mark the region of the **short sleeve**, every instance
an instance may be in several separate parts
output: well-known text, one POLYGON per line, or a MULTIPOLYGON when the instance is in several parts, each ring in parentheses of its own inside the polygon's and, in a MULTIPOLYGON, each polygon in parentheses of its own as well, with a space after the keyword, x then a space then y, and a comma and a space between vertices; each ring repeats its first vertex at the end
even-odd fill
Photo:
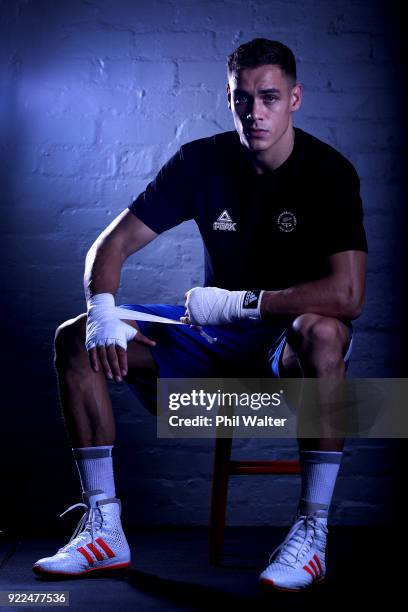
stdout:
POLYGON ((329 196, 326 201, 325 212, 322 216, 323 220, 322 235, 325 254, 329 255, 348 250, 359 250, 369 252, 364 224, 364 214, 362 200, 360 194, 360 182, 357 173, 352 164, 348 163, 332 174, 328 191, 329 196))
POLYGON ((161 233, 193 217, 193 202, 188 183, 184 157, 182 149, 180 149, 160 170, 155 178, 128 208, 134 214, 156 233, 161 233))

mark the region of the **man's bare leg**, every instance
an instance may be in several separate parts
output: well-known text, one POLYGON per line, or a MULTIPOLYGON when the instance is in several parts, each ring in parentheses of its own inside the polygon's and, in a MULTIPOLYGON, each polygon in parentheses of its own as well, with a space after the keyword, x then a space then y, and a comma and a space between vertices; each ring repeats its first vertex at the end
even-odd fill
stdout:
MULTIPOLYGON (((113 445, 115 438, 115 423, 106 376, 101 367, 97 373, 92 370, 85 344, 86 313, 65 322, 57 329, 55 341, 55 366, 57 374, 62 410, 70 440, 73 447, 88 447, 108 445, 113 445)), ((156 376, 156 366, 148 346, 133 341, 128 343, 128 368, 129 376, 136 371, 145 373, 152 376, 156 376)), ((138 328, 136 321, 126 321, 131 325, 138 328)))
MULTIPOLYGON (((301 492, 297 510, 297 515, 289 537, 285 540, 278 553, 260 576, 261 582, 287 589, 301 589, 313 580, 322 580, 326 572, 326 559, 327 517, 342 455, 343 440, 326 437, 310 439, 298 438, 301 470, 301 492)), ((282 359, 284 377, 330 379, 336 384, 336 380, 344 378, 345 372, 343 357, 348 346, 349 334, 346 326, 336 319, 308 313, 299 317, 294 321, 282 359)), ((297 397, 296 402, 300 414, 305 406, 297 397)), ((327 397, 320 396, 320 405, 327 406, 327 397)), ((328 388, 323 384, 323 391, 328 388)))
MULTIPOLYGON (((336 380, 345 379, 345 366, 343 358, 350 340, 348 327, 339 320, 310 313, 300 316, 294 321, 282 358, 284 374, 289 377, 322 379, 322 384, 316 392, 317 408, 321 410, 321 431, 328 431, 327 437, 316 438, 298 438, 302 476, 302 488, 299 510, 302 514, 320 507, 328 509, 330 505, 344 446, 344 438, 334 438, 326 424, 327 422, 325 410, 329 405, 329 395, 331 391, 331 379, 336 385, 336 380)), ((308 418, 310 414, 302 414, 302 408, 307 410, 305 402, 299 401, 299 419, 308 418)))
MULTIPOLYGON (((347 326, 339 320, 312 314, 305 314, 297 318, 293 324, 292 332, 285 346, 282 358, 284 377, 335 379, 341 380, 345 378, 345 366, 343 357, 349 345, 350 335, 347 326)), ((342 451, 344 444, 344 438, 325 438, 306 439, 298 438, 299 450, 314 450, 338 452, 342 451)), ((320 404, 323 406, 328 404, 329 387, 322 385, 320 392, 320 404)))
MULTIPOLYGON (((121 523, 121 504, 116 497, 111 453, 115 438, 115 423, 104 369, 100 366, 97 372, 92 369, 85 343, 85 332, 87 316, 83 314, 62 324, 57 330, 55 342, 55 363, 58 379, 62 411, 74 452, 74 456, 80 475, 83 492, 83 499, 87 508, 81 527, 70 541, 53 555, 38 560, 32 568, 35 573, 41 575, 59 574, 82 575, 94 570, 108 570, 126 567, 130 564, 131 554, 121 523)), ((127 370, 129 374, 136 372, 156 376, 156 367, 148 346, 136 341, 128 342, 127 361, 127 370)), ((144 336, 139 332, 138 337, 143 340, 144 336)), ((136 322, 128 322, 136 327, 136 322)))

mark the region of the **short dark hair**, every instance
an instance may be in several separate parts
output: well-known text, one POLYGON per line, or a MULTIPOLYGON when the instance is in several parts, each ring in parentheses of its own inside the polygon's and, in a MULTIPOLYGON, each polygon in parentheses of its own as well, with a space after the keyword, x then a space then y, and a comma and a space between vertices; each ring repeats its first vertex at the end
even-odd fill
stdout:
POLYGON ((263 38, 256 38, 241 45, 230 54, 227 59, 228 70, 229 74, 236 72, 243 68, 252 68, 269 64, 279 66, 286 75, 293 80, 293 85, 296 81, 296 61, 293 52, 287 46, 280 42, 263 38))

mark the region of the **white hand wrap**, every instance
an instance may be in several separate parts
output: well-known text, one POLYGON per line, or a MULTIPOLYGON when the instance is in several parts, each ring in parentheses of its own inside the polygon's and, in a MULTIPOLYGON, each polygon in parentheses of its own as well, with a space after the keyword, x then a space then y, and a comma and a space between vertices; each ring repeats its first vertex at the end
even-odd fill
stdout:
POLYGON ((102 346, 117 345, 126 350, 128 342, 132 340, 137 334, 137 330, 128 324, 121 321, 116 311, 114 298, 112 294, 108 293, 101 293, 93 296, 89 299, 87 304, 88 308, 87 312, 88 316, 86 328, 86 340, 85 344, 88 351, 96 346, 102 346))
POLYGON ((230 291, 214 287, 196 287, 189 290, 186 295, 186 307, 189 320, 194 325, 218 325, 227 324, 237 320, 249 318, 260 319, 260 305, 263 291, 230 291))

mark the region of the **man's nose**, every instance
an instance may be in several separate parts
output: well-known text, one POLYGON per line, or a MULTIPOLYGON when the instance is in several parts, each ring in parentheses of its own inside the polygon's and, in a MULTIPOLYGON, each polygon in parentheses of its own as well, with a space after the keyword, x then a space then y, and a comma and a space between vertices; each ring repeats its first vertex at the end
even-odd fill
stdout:
POLYGON ((247 119, 255 121, 263 118, 263 116, 262 101, 255 98, 253 101, 248 113, 247 114, 247 119))

